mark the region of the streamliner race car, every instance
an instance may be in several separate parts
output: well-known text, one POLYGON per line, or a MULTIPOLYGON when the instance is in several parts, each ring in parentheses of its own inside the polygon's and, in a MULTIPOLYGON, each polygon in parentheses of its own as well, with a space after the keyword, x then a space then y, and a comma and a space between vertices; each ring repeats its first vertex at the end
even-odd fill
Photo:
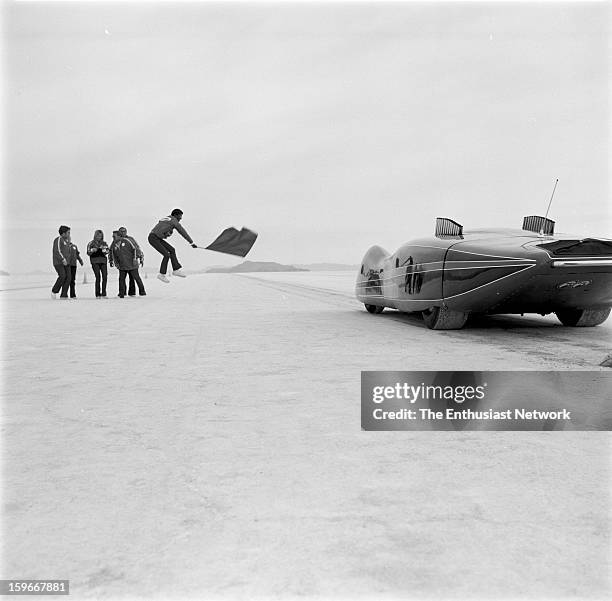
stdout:
POLYGON ((370 313, 378 314, 388 307, 404 312, 421 312, 427 328, 439 330, 462 328, 469 316, 475 314, 515 314, 534 313, 545 315, 554 312, 564 326, 595 326, 604 322, 610 314, 612 303, 612 240, 554 234, 555 221, 539 216, 524 217, 522 229, 479 229, 464 232, 463 226, 448 218, 437 218, 435 236, 409 241, 392 254, 377 246, 371 247, 363 258, 356 284, 356 297, 370 313))

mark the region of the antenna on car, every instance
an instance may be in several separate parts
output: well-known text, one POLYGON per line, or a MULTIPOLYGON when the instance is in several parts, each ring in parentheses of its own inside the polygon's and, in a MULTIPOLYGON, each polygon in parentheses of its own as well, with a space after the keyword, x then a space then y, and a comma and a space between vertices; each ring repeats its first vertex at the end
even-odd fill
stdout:
POLYGON ((548 204, 548 207, 545 215, 545 219, 547 219, 548 215, 551 205, 556 189, 559 179, 557 178, 554 185, 550 200, 548 204))
POLYGON ((548 205, 545 217, 535 215, 524 217, 522 230, 537 233, 539 237, 550 236, 554 233, 555 221, 548 219, 549 212, 554 196, 559 179, 557 178, 555 182, 551 196, 548 205))

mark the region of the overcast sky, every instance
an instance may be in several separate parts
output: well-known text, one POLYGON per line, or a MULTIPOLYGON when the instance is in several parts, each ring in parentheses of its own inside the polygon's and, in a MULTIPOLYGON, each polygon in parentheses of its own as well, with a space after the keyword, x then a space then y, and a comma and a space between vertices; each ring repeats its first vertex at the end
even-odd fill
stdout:
MULTIPOLYGON (((610 4, 391 3, 324 4, 34 3, 4 4, 4 191, 2 268, 14 272, 50 268, 51 242, 60 223, 73 226, 73 239, 83 248, 97 227, 109 232, 123 224, 144 243, 151 226, 174 207, 183 208, 185 226, 198 243, 207 244, 227 225, 249 226, 261 233, 250 259, 288 262, 334 261, 358 263, 368 246, 377 242, 391 251, 408 239, 432 232, 435 216, 450 216, 466 226, 520 226, 524 214, 544 213, 556 176, 560 181, 551 212, 559 231, 611 237, 609 169, 610 96, 609 79, 610 4)), ((173 239, 187 269, 223 262, 220 255, 190 249, 176 234, 173 239)), ((155 265, 159 257, 149 248, 147 264, 155 265)))

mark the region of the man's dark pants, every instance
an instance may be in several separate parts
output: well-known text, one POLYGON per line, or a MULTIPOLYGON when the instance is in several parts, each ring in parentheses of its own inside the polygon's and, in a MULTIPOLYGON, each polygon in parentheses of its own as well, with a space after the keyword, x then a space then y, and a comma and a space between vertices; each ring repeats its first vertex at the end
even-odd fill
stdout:
POLYGON ((172 269, 175 271, 181 268, 181 265, 176 256, 176 252, 173 246, 168 243, 154 234, 149 234, 148 241, 163 257, 160 268, 160 273, 165 274, 167 271, 168 261, 170 261, 172 265, 172 269))
POLYGON ((69 281, 70 297, 72 298, 76 298, 76 280, 77 266, 75 265, 71 265, 70 267, 69 265, 70 273, 70 283, 69 281))
POLYGON ((52 288, 52 292, 56 294, 61 291, 61 298, 68 298, 68 291, 70 284, 71 275, 71 271, 70 266, 61 264, 59 265, 54 264, 54 267, 58 275, 58 277, 53 287, 52 288))
POLYGON ((134 269, 127 270, 119 269, 119 297, 123 298, 126 294, 126 277, 129 277, 131 281, 134 277, 133 275, 134 269))
POLYGON ((146 295, 145 287, 139 274, 140 273, 137 267, 128 272, 129 281, 128 294, 130 296, 135 296, 135 292, 136 284, 138 287, 139 295, 142 296, 146 295))
POLYGON ((92 268, 94 272, 95 278, 95 296, 100 298, 100 296, 104 297, 108 294, 106 293, 107 279, 107 263, 92 263, 92 268))

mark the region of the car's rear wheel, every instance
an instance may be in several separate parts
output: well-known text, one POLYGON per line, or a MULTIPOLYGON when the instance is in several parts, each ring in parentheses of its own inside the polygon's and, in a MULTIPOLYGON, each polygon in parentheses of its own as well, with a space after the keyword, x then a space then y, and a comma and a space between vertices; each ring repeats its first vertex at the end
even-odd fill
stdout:
POLYGON ((611 312, 611 308, 605 309, 581 309, 571 310, 573 309, 560 310, 555 312, 558 318, 563 325, 571 327, 593 327, 601 324, 607 319, 611 312))
POLYGON ((455 311, 451 310, 446 307, 432 307, 422 312, 424 322, 429 329, 440 330, 461 329, 465 324, 468 317, 468 313, 455 311))
POLYGON ((379 314, 383 312, 384 308, 385 307, 375 305, 367 304, 365 304, 365 307, 368 312, 372 314, 379 314))

